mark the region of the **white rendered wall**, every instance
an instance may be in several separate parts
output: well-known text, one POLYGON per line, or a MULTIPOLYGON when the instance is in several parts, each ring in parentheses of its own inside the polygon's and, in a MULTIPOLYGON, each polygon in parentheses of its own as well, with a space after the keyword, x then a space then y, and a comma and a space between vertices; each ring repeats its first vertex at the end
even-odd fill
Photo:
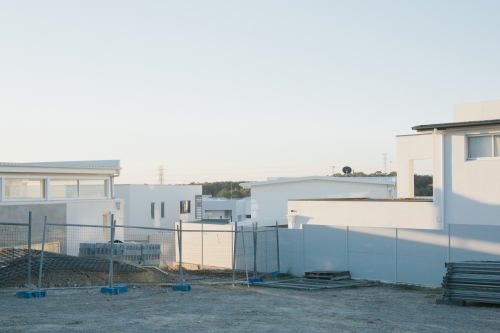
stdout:
POLYGON ((365 197, 376 198, 387 198, 389 194, 388 185, 384 184, 379 184, 314 180, 307 181, 291 182, 254 186, 252 188, 251 204, 252 208, 251 212, 252 220, 273 220, 286 218, 290 211, 286 208, 288 199, 330 198, 361 198, 365 197))
MULTIPOLYGON (((124 221, 124 201, 120 199, 108 200, 80 200, 66 203, 67 215, 67 224, 97 225, 103 226, 103 214, 108 215, 106 226, 110 226, 111 217, 110 214, 114 214, 114 218, 117 225, 123 225, 124 221), (116 202, 120 202, 120 209, 117 208, 116 202)), ((66 254, 78 256, 80 243, 90 243, 103 242, 103 235, 111 235, 108 231, 101 228, 85 227, 67 227, 67 237, 68 241, 66 254)), ((124 240, 124 232, 122 228, 115 229, 115 240, 124 240)))
POLYGON ((493 101, 489 101, 470 103, 458 104, 454 105, 454 122, 461 122, 483 120, 500 119, 500 100, 495 100, 493 101))
POLYGON ((375 228, 305 225, 303 230, 280 229, 279 233, 281 273, 289 271, 298 276, 302 276, 306 271, 321 270, 349 270, 354 278, 376 280, 399 283, 408 283, 436 287, 440 285, 445 274, 445 262, 452 262, 469 260, 484 261, 500 261, 500 226, 468 225, 450 225, 447 230, 426 230, 383 228, 375 228))
POLYGON ((417 229, 442 229, 443 225, 435 217, 435 211, 433 202, 425 201, 403 201, 395 200, 381 201, 317 200, 312 201, 304 200, 288 200, 288 210, 294 211, 295 219, 295 223, 289 222, 288 229, 299 229, 306 225, 314 225, 364 227, 414 228, 417 229))
POLYGON ((136 226, 166 228, 174 228, 174 223, 180 220, 180 201, 191 200, 191 208, 190 213, 182 216, 183 220, 195 220, 195 196, 202 194, 202 185, 115 185, 115 197, 129 200, 125 202, 124 224, 128 226, 136 226), (165 202, 165 217, 161 219, 161 202, 165 202), (151 203, 155 202, 155 210, 154 219, 151 218, 151 203))
POLYGON ((450 224, 477 224, 500 225, 500 157, 484 158, 479 158, 475 160, 467 160, 467 139, 466 134, 477 134, 500 133, 500 126, 497 127, 447 132, 445 136, 445 190, 444 194, 445 206, 445 223, 450 224))

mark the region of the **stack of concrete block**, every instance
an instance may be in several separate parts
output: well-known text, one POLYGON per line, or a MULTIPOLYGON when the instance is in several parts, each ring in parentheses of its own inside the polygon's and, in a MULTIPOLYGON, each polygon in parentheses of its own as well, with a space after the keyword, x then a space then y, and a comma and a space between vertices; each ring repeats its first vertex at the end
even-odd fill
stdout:
POLYGON ((94 243, 80 243, 79 252, 79 257, 87 257, 94 258, 95 256, 96 248, 96 244, 94 243))
POLYGON ((161 250, 160 244, 142 244, 142 254, 141 259, 142 265, 147 266, 159 266, 160 262, 160 258, 161 250))

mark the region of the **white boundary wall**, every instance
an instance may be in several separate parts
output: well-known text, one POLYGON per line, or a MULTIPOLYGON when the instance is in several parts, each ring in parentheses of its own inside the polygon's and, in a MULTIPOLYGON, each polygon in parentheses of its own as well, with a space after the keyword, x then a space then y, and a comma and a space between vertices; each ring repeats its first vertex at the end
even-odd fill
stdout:
POLYGON ((429 286, 440 286, 446 272, 444 263, 469 260, 490 261, 500 261, 500 226, 458 225, 448 225, 448 230, 397 229, 393 228, 348 227, 304 225, 302 229, 279 229, 281 273, 289 271, 300 277, 305 271, 322 270, 349 270, 354 278, 378 280, 386 282, 408 283, 429 286))

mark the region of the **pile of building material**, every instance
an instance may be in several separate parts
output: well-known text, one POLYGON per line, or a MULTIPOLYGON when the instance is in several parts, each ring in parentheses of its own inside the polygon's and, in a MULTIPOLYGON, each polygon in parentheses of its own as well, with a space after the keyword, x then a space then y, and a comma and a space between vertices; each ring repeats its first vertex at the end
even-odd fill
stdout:
POLYGON ((332 281, 339 280, 347 280, 351 279, 351 276, 349 271, 313 271, 309 272, 305 272, 304 277, 308 279, 317 280, 328 280, 332 281))
MULTIPOLYGON (((160 244, 144 244, 132 242, 125 243, 113 243, 113 255, 115 260, 131 262, 145 266, 159 266, 160 262, 161 247, 160 244)), ((79 253, 79 257, 109 259, 111 252, 111 243, 80 243, 79 253)))
POLYGON ((379 281, 359 280, 355 280, 351 279, 350 271, 313 271, 311 272, 306 272, 303 277, 299 278, 285 279, 256 283, 252 283, 257 286, 303 290, 313 290, 328 289, 354 287, 373 286, 379 284, 379 281))
POLYGON ((446 275, 443 279, 442 285, 445 289, 443 299, 451 301, 467 301, 491 303, 496 303, 500 304, 500 262, 492 262, 484 261, 482 262, 474 261, 468 262, 445 263, 447 271, 446 275))

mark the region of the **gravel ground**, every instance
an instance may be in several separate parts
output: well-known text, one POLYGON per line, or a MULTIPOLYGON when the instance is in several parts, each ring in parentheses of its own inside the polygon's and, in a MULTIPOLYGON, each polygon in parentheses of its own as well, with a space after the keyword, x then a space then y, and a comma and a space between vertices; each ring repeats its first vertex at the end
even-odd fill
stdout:
POLYGON ((371 287, 314 291, 302 291, 239 286, 233 288, 229 285, 194 285, 191 292, 173 292, 168 287, 138 287, 126 293, 112 296, 99 293, 99 289, 74 289, 50 290, 47 299, 22 299, 15 297, 12 291, 0 291, 0 332, 302 332, 498 332, 500 327, 500 307, 478 304, 466 307, 435 305, 435 299, 441 296, 440 290, 382 285, 371 287))

